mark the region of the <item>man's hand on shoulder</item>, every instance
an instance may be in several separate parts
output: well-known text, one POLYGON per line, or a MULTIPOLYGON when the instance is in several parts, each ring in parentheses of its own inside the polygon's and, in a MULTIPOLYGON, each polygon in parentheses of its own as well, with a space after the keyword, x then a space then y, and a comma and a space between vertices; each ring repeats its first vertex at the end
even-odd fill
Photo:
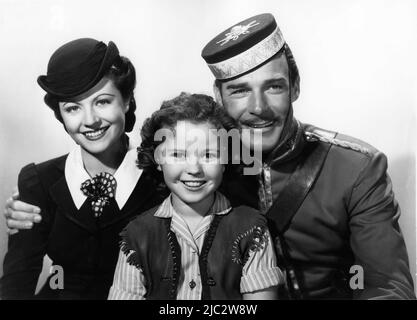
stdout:
POLYGON ((4 210, 4 215, 6 219, 6 223, 8 228, 8 233, 11 235, 16 233, 20 230, 26 229, 30 229, 33 227, 33 223, 39 223, 42 218, 40 214, 41 210, 40 208, 24 202, 19 200, 19 193, 16 187, 13 192, 11 197, 7 199, 4 210))

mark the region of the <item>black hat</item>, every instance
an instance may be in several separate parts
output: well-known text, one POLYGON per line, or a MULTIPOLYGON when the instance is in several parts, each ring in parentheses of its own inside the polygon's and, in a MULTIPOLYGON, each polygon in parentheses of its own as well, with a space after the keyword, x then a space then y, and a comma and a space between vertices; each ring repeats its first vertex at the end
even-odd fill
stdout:
POLYGON ((39 76, 37 80, 39 85, 47 92, 61 98, 69 98, 74 97, 85 92, 96 85, 115 62, 120 59, 119 52, 115 44, 110 41, 108 45, 91 38, 81 38, 67 43, 56 50, 52 55, 48 64, 47 75, 39 76))
POLYGON ((284 46, 285 41, 277 24, 273 15, 269 13, 265 13, 248 18, 236 24, 218 35, 207 44, 202 51, 202 55, 216 79, 223 80, 229 79, 235 77, 253 69, 266 61, 278 52, 284 46))

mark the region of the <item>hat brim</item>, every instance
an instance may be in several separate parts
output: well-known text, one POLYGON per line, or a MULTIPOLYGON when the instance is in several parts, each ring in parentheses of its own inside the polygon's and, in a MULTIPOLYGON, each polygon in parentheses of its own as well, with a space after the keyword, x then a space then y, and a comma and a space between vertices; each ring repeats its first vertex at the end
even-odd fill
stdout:
POLYGON ((107 48, 101 64, 92 80, 85 85, 83 87, 68 93, 64 93, 56 91, 50 88, 47 83, 47 75, 42 75, 37 78, 37 81, 41 88, 46 91, 46 92, 59 98, 71 98, 82 94, 95 86, 103 77, 113 64, 119 55, 118 47, 111 41, 107 44, 107 48))

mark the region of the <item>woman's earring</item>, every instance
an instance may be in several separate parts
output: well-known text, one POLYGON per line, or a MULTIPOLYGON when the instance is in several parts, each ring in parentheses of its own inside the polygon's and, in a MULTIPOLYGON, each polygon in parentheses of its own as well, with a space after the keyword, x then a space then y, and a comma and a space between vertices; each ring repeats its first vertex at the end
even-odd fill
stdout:
POLYGON ((158 165, 157 168, 157 170, 162 171, 162 169, 160 165, 158 165))

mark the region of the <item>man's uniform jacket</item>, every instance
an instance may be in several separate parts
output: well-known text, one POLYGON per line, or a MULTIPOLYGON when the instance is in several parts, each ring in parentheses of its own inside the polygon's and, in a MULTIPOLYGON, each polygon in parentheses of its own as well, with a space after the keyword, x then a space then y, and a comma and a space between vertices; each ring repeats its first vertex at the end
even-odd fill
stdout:
POLYGON ((415 298, 405 243, 398 224, 400 209, 392 191, 391 181, 387 173, 387 157, 368 144, 348 136, 327 131, 308 125, 304 125, 293 119, 292 128, 288 137, 263 163, 262 173, 258 176, 245 176, 227 183, 226 192, 233 202, 242 202, 254 206, 259 202, 261 211, 265 212, 270 220, 271 234, 280 236, 281 241, 276 241, 279 264, 287 270, 288 288, 292 293, 297 292, 291 297, 312 299, 321 298, 349 298, 366 299, 370 298, 393 299, 415 298), (300 170, 301 165, 310 158, 314 148, 325 148, 321 162, 306 165, 308 170, 317 170, 313 180, 300 170), (275 207, 271 209, 272 203, 278 201, 275 207))

